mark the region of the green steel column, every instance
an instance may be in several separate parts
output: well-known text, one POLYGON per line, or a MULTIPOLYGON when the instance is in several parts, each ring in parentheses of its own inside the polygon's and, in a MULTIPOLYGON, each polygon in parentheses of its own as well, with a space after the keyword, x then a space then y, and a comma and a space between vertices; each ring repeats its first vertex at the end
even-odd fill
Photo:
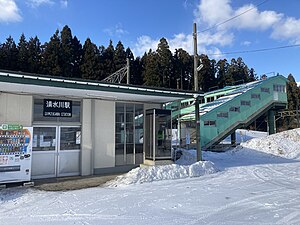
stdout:
POLYGON ((269 110, 268 113, 268 133, 271 134, 275 134, 276 129, 275 118, 275 114, 273 110, 269 110))
POLYGON ((199 109, 200 101, 200 95, 196 95, 195 98, 195 111, 196 133, 196 139, 197 155, 197 161, 202 161, 201 145, 200 140, 200 107, 199 109))
POLYGON ((231 145, 236 145, 236 135, 235 130, 231 135, 231 145))

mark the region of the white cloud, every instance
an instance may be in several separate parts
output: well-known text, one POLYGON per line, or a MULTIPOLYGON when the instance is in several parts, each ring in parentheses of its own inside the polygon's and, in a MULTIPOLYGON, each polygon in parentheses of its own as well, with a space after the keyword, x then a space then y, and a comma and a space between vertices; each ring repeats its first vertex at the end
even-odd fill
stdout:
POLYGON ((249 46, 253 43, 250 41, 244 41, 240 44, 242 45, 245 46, 249 46))
POLYGON ((229 19, 244 13, 244 14, 235 19, 221 25, 216 29, 227 29, 225 30, 234 29, 259 29, 264 30, 270 28, 275 24, 280 21, 283 15, 274 11, 259 11, 255 5, 249 4, 243 6, 236 9, 236 10, 232 8, 231 4, 231 0, 202 0, 199 5, 197 9, 194 13, 195 17, 195 21, 204 26, 210 27, 223 22, 229 19), (243 12, 248 11, 245 13, 243 12))
POLYGON ((194 12, 195 20, 199 24, 203 22, 207 24, 208 26, 212 26, 225 20, 229 18, 233 13, 233 11, 230 5, 230 0, 202 0, 198 6, 196 11, 194 12))
POLYGON ((14 0, 0 0, 0 23, 3 22, 7 23, 12 22, 18 22, 22 20, 22 16, 21 18, 19 7, 18 9, 17 5, 14 0))
POLYGON ((67 8, 68 6, 68 0, 60 0, 61 7, 63 8, 67 8))
MULTIPOLYGON (((253 31, 260 31, 269 32, 272 39, 289 40, 290 42, 300 44, 300 19, 293 18, 285 16, 284 14, 269 10, 261 11, 255 6, 252 4, 247 4, 237 8, 233 8, 231 0, 199 0, 199 4, 194 12, 194 19, 197 23, 197 26, 203 28, 198 31, 198 52, 209 54, 222 54, 219 47, 229 46, 234 44, 235 39, 235 31, 240 30, 253 31), (237 16, 238 18, 233 19, 219 26, 215 26, 237 16), (215 27, 204 32, 201 31, 211 27, 215 27)), ((187 34, 179 33, 170 38, 167 39, 172 53, 175 49, 182 48, 192 54, 193 54, 193 39, 191 34, 187 34)), ((142 36, 138 38, 134 48, 135 55, 141 55, 149 51, 150 48, 156 50, 159 40, 152 39, 148 36, 142 36)), ((249 41, 244 41, 240 45, 248 46, 252 43, 249 41)), ((187 1, 183 2, 186 6, 187 1)))
POLYGON ((116 27, 108 28, 105 29, 102 31, 106 33, 110 36, 116 36, 120 37, 124 35, 130 33, 124 29, 121 23, 119 23, 114 26, 116 27))
POLYGON ((53 0, 27 0, 27 2, 26 2, 28 6, 33 7, 31 8, 36 8, 42 5, 54 5, 54 4, 53 0))
MULTIPOLYGON (((231 0, 200 0, 197 10, 194 12, 195 20, 198 24, 199 27, 209 28, 214 27, 214 29, 210 29, 207 35, 211 35, 211 38, 215 44, 220 44, 222 46, 233 44, 229 42, 234 41, 234 30, 241 30, 270 31, 270 39, 287 40, 295 44, 300 44, 300 19, 289 17, 281 13, 267 10, 261 11, 255 6, 251 4, 244 5, 236 9, 232 8, 231 0), (215 26, 236 16, 239 16, 219 26, 215 26), (220 33, 221 29, 223 33, 220 33)), ((250 43, 245 42, 244 45, 248 45, 250 43)), ((210 40, 209 38, 205 38, 205 40, 210 40)), ((209 41, 208 44, 212 44, 209 41)))
POLYGON ((271 28, 282 19, 283 15, 284 14, 277 13, 273 11, 265 11, 259 12, 257 8, 253 5, 247 5, 239 8, 239 9, 235 11, 233 16, 236 16, 250 9, 252 9, 252 10, 240 16, 236 19, 231 22, 229 22, 229 27, 231 24, 232 28, 245 29, 254 29, 265 30, 271 28))
POLYGON ((135 56, 141 56, 146 52, 148 52, 151 48, 154 52, 155 51, 159 42, 159 40, 155 40, 150 37, 146 35, 144 35, 142 36, 137 38, 137 41, 132 50, 135 56))
MULTIPOLYGON (((169 46, 170 50, 174 53, 176 48, 177 49, 181 48, 192 54, 193 54, 193 37, 191 34, 187 35, 186 35, 182 33, 178 34, 173 36, 175 37, 168 39, 167 39, 169 46)), ((220 49, 216 47, 211 45, 219 42, 218 38, 208 40, 212 36, 205 34, 198 36, 198 53, 200 53, 218 55, 217 59, 218 58, 222 56, 220 49)), ((151 51, 156 51, 159 41, 159 39, 153 39, 150 37, 145 35, 138 38, 137 42, 132 50, 135 56, 141 56, 146 52, 147 52, 151 49, 153 50, 151 51)))
POLYGON ((289 40, 293 43, 296 44, 300 44, 300 19, 296 19, 291 17, 287 17, 286 19, 275 25, 274 29, 271 35, 272 38, 277 39, 284 40, 288 39, 289 40))

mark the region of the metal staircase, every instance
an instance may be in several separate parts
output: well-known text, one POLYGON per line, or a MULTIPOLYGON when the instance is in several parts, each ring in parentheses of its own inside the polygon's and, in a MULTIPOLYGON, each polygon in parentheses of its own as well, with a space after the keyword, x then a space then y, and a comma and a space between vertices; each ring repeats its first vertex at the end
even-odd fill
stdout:
MULTIPOLYGON (((275 124, 274 111, 286 108, 287 102, 286 85, 287 79, 282 76, 275 76, 267 79, 253 82, 241 85, 239 87, 216 100, 200 106, 200 138, 202 148, 207 149, 213 147, 229 135, 234 134, 236 129, 246 127, 249 125, 259 117, 265 114, 268 118, 269 128, 269 133, 274 132, 275 124)), ((192 145, 195 138, 195 115, 193 110, 191 113, 179 116, 179 122, 181 129, 180 134, 183 141, 185 140, 185 133, 188 131, 191 136, 190 139, 192 145)))

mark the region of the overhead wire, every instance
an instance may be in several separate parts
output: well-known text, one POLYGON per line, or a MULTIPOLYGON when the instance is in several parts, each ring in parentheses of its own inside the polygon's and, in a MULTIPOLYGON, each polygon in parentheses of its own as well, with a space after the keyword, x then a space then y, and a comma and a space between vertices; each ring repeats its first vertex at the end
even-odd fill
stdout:
POLYGON ((229 52, 208 54, 206 55, 217 56, 225 55, 236 54, 251 53, 258 52, 269 51, 274 50, 288 48, 296 47, 300 47, 300 44, 295 44, 293 45, 288 45, 275 47, 269 48, 256 49, 252 50, 237 51, 229 52))
POLYGON ((248 9, 243 12, 228 19, 224 21, 214 25, 210 27, 203 30, 196 32, 198 33, 202 33, 215 28, 233 20, 245 14, 254 9, 255 9, 261 5, 264 4, 270 0, 265 0, 257 4, 253 7, 248 9))
MULTIPOLYGON (((217 56, 225 55, 236 54, 250 53, 259 52, 268 51, 280 49, 296 47, 300 47, 300 44, 296 44, 292 45, 288 45, 275 47, 258 49, 250 50, 238 51, 221 53, 209 54, 206 55, 217 56)), ((237 15, 234 16, 224 21, 214 25, 208 28, 197 32, 198 33, 202 33, 210 30, 222 25, 235 19, 262 5, 269 1, 270 0, 265 0, 261 2, 237 15)))

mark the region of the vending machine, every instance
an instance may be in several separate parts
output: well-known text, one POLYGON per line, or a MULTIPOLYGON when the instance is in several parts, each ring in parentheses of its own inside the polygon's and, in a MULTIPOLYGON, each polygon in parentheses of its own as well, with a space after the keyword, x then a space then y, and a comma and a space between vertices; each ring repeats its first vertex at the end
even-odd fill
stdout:
POLYGON ((10 124, 0 124, 0 184, 10 183, 17 182, 23 182, 30 181, 31 177, 32 146, 32 135, 33 127, 23 127, 22 125, 10 124))

